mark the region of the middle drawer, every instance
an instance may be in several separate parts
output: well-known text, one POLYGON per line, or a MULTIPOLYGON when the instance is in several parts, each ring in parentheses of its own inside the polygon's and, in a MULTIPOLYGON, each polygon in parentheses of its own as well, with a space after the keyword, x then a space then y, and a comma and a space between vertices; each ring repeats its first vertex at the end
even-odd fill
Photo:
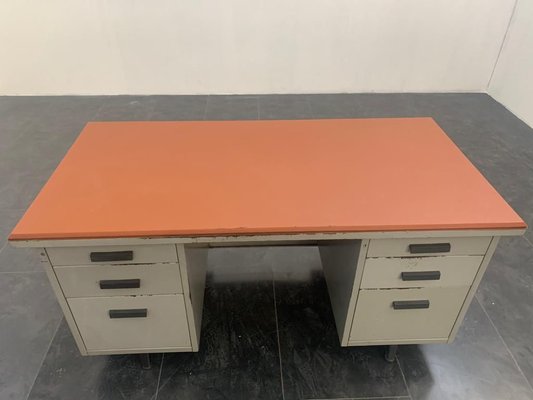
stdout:
POLYGON ((102 296, 156 294, 168 294, 183 293, 183 289, 179 269, 179 264, 175 263, 167 264, 108 265, 80 266, 72 266, 56 267, 54 270, 66 298, 83 297, 98 297, 102 296))
POLYGON ((366 260, 361 284, 361 288, 396 288, 446 286, 468 286, 472 284, 484 256, 441 256, 436 257, 390 258, 370 258, 366 260))

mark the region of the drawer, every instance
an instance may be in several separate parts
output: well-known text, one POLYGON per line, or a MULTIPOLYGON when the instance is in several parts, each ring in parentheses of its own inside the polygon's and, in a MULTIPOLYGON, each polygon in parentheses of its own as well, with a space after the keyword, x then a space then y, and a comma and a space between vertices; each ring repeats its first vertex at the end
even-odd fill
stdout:
POLYGON ((427 287, 468 286, 472 284, 484 256, 442 256, 440 257, 419 257, 397 258, 370 258, 366 260, 361 284, 361 288, 394 288, 427 287))
POLYGON ((107 264, 131 264, 154 263, 177 262, 177 253, 175 245, 171 244, 166 244, 162 245, 145 245, 123 246, 98 246, 76 247, 54 247, 46 249, 50 261, 53 266, 107 264))
POLYGON ((360 290, 350 335, 350 342, 361 341, 368 342, 382 340, 415 340, 441 338, 448 338, 448 337, 461 309, 469 287, 452 287, 444 288, 395 289, 391 290, 360 290), (429 302, 429 308, 393 309, 393 301, 399 307, 413 306, 415 303, 397 303, 401 302, 414 302, 429 302))
POLYGON ((370 240, 367 257, 403 257, 427 255, 485 255, 492 238, 486 236, 484 237, 466 237, 448 238, 444 237, 438 238, 385 239, 370 240))
POLYGON ((183 295, 159 295, 155 296, 128 296, 112 297, 72 298, 67 300, 83 340, 88 351, 153 349, 168 348, 190 348, 191 345, 183 295))
POLYGON ((179 267, 178 263, 170 263, 166 264, 107 265, 81 266, 63 266, 54 268, 65 297, 78 297, 155 294, 168 294, 183 293, 179 267))

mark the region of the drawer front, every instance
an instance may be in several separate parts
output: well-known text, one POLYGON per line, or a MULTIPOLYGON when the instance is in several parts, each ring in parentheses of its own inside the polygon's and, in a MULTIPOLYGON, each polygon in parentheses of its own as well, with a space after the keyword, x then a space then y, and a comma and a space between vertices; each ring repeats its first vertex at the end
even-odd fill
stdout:
POLYGON ((378 239, 370 241, 367 257, 403 257, 416 256, 439 255, 485 255, 492 237, 486 237, 434 238, 391 239, 378 239))
POLYGON ((398 289, 388 290, 360 290, 350 336, 350 341, 411 340, 447 338, 456 320, 468 291, 469 287, 398 289), (427 304, 429 308, 408 308, 411 307, 425 307, 427 304), (392 308, 394 303, 399 309, 392 308))
POLYGON ((191 345, 183 295, 159 295, 155 296, 138 296, 79 298, 67 299, 75 320, 88 351, 119 350, 131 350, 157 348, 190 348, 191 345))
POLYGON ((175 245, 169 244, 163 245, 146 245, 124 246, 98 246, 76 247, 55 247, 46 249, 50 261, 53 266, 66 266, 102 264, 130 264, 153 263, 177 262, 177 253, 175 245))
POLYGON ((484 256, 445 256, 443 257, 420 257, 398 258, 370 258, 366 260, 361 284, 361 288, 394 288, 427 287, 468 286, 472 284, 484 256))
POLYGON ((55 272, 66 298, 77 297, 109 296, 126 295, 159 294, 168 294, 183 293, 179 267, 177 263, 167 264, 109 265, 79 266, 64 266, 55 268, 55 272))

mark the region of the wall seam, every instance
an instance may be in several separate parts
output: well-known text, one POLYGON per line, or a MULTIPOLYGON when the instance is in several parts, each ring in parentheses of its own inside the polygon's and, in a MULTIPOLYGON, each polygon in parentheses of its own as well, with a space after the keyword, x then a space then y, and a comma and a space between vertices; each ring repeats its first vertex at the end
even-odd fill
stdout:
POLYGON ((489 93, 489 89, 491 84, 498 64, 504 47, 507 41, 512 22, 513 22, 519 0, 515 0, 508 24, 500 46, 496 59, 493 66, 492 71, 487 84, 486 88, 486 92, 489 93))

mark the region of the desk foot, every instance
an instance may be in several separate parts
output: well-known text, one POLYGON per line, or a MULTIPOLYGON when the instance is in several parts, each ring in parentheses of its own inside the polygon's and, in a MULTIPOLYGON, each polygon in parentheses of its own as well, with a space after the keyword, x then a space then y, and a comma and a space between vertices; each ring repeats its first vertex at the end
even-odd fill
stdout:
POLYGON ((139 354, 139 358, 142 368, 146 370, 151 369, 150 354, 148 353, 142 353, 144 354, 139 354))
POLYGON ((389 345, 385 354, 385 359, 386 361, 391 363, 395 361, 396 357, 396 353, 397 351, 398 345, 389 345))

